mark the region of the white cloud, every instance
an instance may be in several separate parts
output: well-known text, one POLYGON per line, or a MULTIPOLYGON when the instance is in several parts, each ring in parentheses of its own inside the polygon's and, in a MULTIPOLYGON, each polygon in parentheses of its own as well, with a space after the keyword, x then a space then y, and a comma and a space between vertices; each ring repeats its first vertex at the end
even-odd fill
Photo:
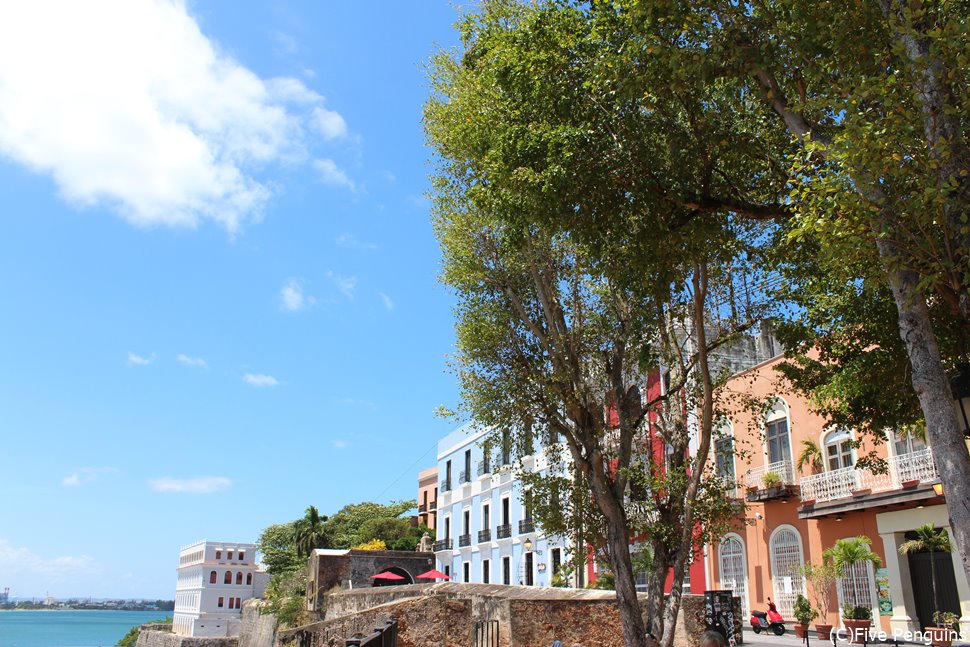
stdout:
POLYGON ((278 380, 271 375, 246 373, 243 378, 243 381, 255 387, 269 387, 278 385, 278 380))
POLYGON ((346 277, 338 275, 328 269, 326 275, 336 288, 349 299, 353 299, 354 295, 353 293, 357 283, 356 277, 346 277))
POLYGON ((231 478, 223 477, 207 476, 184 479, 165 477, 147 480, 150 486, 156 492, 188 493, 199 494, 206 494, 229 488, 232 484, 231 478))
POLYGON ((103 467, 99 468, 89 467, 85 467, 77 470, 68 476, 61 480, 61 485, 68 487, 78 487, 92 482, 98 479, 101 475, 117 472, 117 469, 112 467, 103 467))
POLYGON ((336 245, 352 249, 356 249, 372 251, 378 249, 378 246, 374 243, 358 239, 354 234, 348 233, 344 233, 335 238, 336 245))
POLYGON ((318 132, 327 139, 337 139, 346 136, 347 132, 347 125, 345 119, 337 112, 320 106, 313 109, 312 115, 313 119, 312 123, 318 132))
MULTIPOLYGON (((207 38, 187 9, 185 0, 96 0, 64 3, 50 0, 0 4, 0 154, 40 173, 51 176, 65 199, 80 206, 105 205, 135 224, 196 226, 203 219, 218 222, 232 233, 248 220, 257 219, 271 192, 268 184, 254 173, 272 163, 307 159, 308 134, 320 127, 315 108, 325 110, 330 134, 346 126, 341 115, 323 108, 323 98, 295 78, 263 79, 238 63, 207 38)), ((330 181, 345 184, 350 181, 334 166, 330 181)))
POLYGON ((176 356, 176 360, 181 363, 187 366, 197 367, 201 367, 203 368, 207 367, 207 362, 202 358, 195 358, 188 356, 184 354, 180 354, 176 356))
POLYGON ((305 294, 301 282, 295 279, 289 279, 285 285, 281 288, 280 297, 281 308, 286 311, 291 312, 297 312, 312 304, 317 300, 313 297, 305 294))
POLYGON ((395 306, 393 300, 386 294, 380 291, 379 295, 385 306, 389 310, 393 310, 395 306))
POLYGON ((149 365, 153 362, 155 358, 154 354, 150 356, 141 356, 131 352, 128 352, 127 357, 128 355, 127 363, 132 366, 136 365, 141 366, 149 365))
POLYGON ((315 168, 319 171, 321 181, 326 184, 347 188, 352 191, 356 191, 356 185, 347 175, 344 171, 339 168, 333 160, 325 158, 323 159, 318 159, 313 162, 315 168))
POLYGON ((345 440, 340 439, 332 440, 332 446, 336 449, 344 449, 350 446, 350 442, 345 440))
POLYGON ((97 566, 94 559, 88 555, 70 556, 62 556, 50 558, 41 556, 26 548, 14 546, 5 540, 0 539, 0 571, 6 575, 21 574, 30 574, 47 576, 59 581, 80 574, 91 574, 97 571, 97 566))

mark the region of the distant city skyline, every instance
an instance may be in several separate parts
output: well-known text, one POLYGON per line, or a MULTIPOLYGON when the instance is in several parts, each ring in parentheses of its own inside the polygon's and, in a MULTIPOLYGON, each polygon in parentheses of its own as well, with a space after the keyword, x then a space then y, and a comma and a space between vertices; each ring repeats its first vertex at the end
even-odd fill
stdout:
POLYGON ((425 197, 429 157, 419 121, 428 89, 423 66, 436 48, 456 45, 458 11, 446 0, 418 3, 218 2, 214 0, 100 0, 84 4, 16 3, 0 9, 0 190, 5 198, 0 250, 0 423, 4 440, 0 456, 0 590, 9 586, 12 598, 173 598, 179 547, 207 538, 254 542, 264 527, 300 518, 309 504, 328 514, 351 502, 415 498, 417 472, 434 464, 436 442, 456 425, 433 415, 439 405, 455 406, 458 391, 445 363, 453 345, 452 298, 435 280, 440 260, 425 197))

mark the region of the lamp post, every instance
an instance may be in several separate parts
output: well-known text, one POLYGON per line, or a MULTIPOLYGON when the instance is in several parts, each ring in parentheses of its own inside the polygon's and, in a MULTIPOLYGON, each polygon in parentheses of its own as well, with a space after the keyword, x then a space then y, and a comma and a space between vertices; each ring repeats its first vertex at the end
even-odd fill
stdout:
POLYGON ((523 543, 523 546, 526 552, 531 552, 533 545, 531 538, 527 538, 523 543))
POLYGON ((954 399, 954 408, 958 419, 958 423, 965 437, 970 438, 970 364, 966 363, 962 363, 958 365, 956 374, 950 380, 951 391, 954 399))

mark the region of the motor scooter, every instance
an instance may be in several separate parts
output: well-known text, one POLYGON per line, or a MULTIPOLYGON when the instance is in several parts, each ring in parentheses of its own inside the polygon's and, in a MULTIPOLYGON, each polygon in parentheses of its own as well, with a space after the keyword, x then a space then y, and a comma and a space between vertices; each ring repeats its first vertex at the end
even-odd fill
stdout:
POLYGON ((776 606, 769 597, 768 602, 768 611, 753 611, 750 621, 753 630, 757 635, 763 630, 767 631, 770 630, 776 635, 780 636, 784 634, 786 629, 781 614, 777 612, 776 606))

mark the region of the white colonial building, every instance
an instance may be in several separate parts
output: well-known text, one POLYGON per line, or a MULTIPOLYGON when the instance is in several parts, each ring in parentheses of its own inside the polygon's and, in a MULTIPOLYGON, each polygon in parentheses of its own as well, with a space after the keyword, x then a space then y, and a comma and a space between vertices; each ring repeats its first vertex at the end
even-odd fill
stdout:
POLYGON ((239 632, 242 603, 251 598, 262 597, 269 575, 256 563, 256 545, 231 542, 199 541, 180 550, 173 623, 173 632, 178 635, 204 637, 237 636, 239 632))

